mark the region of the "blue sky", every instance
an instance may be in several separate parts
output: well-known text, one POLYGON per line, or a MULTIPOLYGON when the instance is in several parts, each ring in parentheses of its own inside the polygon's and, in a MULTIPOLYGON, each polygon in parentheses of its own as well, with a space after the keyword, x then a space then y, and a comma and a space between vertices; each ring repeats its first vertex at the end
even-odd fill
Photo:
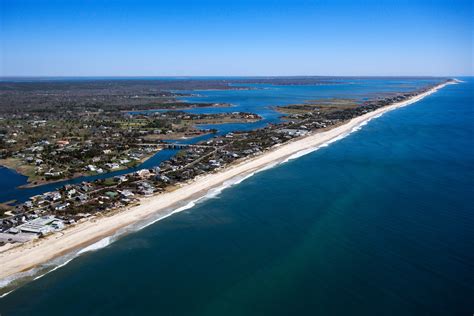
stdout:
POLYGON ((46 1, 0 0, 1 23, 0 34, 1 55, 0 76, 168 76, 223 75, 473 75, 473 1, 300 1, 296 0, 280 1, 191 1, 179 0, 157 1, 127 1, 77 0, 46 1))

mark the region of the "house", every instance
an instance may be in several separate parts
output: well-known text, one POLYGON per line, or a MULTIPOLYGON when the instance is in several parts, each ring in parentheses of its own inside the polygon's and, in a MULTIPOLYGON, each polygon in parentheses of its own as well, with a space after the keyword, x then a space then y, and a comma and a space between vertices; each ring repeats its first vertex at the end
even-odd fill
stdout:
POLYGON ((120 183, 127 182, 128 180, 127 176, 125 175, 119 175, 121 176, 117 176, 113 178, 120 183))
POLYGON ((67 145, 69 145, 70 142, 66 140, 58 140, 57 142, 56 140, 56 144, 61 147, 63 147, 67 145))
POLYGON ((106 196, 110 198, 114 198, 118 196, 118 193, 113 191, 109 191, 105 193, 106 196))
POLYGON ((60 193, 61 192, 55 191, 51 191, 53 192, 48 192, 44 194, 43 195, 45 200, 53 201, 54 202, 60 200, 62 197, 60 193))
POLYGON ((137 170, 136 175, 142 178, 145 178, 150 176, 150 171, 147 169, 142 169, 138 171, 137 170))
POLYGON ((79 194, 75 199, 75 200, 80 202, 83 203, 87 201, 89 199, 87 195, 85 194, 79 194))
POLYGON ((114 169, 119 169, 120 167, 121 166, 117 163, 108 163, 104 165, 109 169, 113 170, 114 169))
POLYGON ((77 192, 77 190, 73 188, 69 190, 68 189, 67 194, 68 198, 72 198, 77 192))
POLYGON ((93 165, 91 165, 91 164, 86 167, 89 171, 95 172, 96 170, 97 172, 97 167, 93 165))
POLYGON ((62 175, 62 171, 58 171, 54 172, 55 171, 49 171, 51 172, 47 172, 43 174, 47 177, 58 177, 62 175))
POLYGON ((86 182, 82 182, 84 183, 81 183, 80 187, 79 187, 81 191, 86 192, 90 191, 92 188, 91 184, 86 182))
POLYGON ((220 162, 219 162, 215 160, 209 160, 209 164, 212 166, 216 167, 220 167, 221 166, 220 162))
POLYGON ((64 226, 63 220, 58 219, 51 215, 48 216, 40 217, 32 220, 16 227, 20 231, 24 233, 32 233, 40 235, 46 234, 54 231, 61 230, 64 226))
POLYGON ((33 206, 33 202, 31 201, 26 201, 23 205, 28 208, 34 207, 33 206))
POLYGON ((154 192, 155 191, 151 188, 140 188, 139 191, 139 193, 143 195, 148 196, 152 195, 154 192))
POLYGON ((117 191, 123 196, 127 198, 128 197, 134 196, 134 193, 129 190, 125 190, 119 191, 121 190, 117 191))
POLYGON ((308 132, 307 130, 303 129, 282 129, 278 130, 278 132, 292 136, 303 136, 307 134, 308 132))
POLYGON ((156 178, 158 180, 160 180, 166 183, 170 181, 170 178, 164 175, 157 175, 156 178))
POLYGON ((62 211, 66 209, 67 209, 67 207, 71 204, 69 203, 62 203, 64 204, 60 204, 55 207, 55 210, 58 211, 62 211))

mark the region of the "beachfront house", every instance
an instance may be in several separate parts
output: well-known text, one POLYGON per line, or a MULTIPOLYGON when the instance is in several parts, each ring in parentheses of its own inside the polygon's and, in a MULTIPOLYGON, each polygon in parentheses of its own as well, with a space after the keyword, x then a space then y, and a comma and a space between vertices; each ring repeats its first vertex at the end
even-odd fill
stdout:
POLYGON ((27 222, 23 224, 16 227, 20 232, 25 233, 31 233, 39 235, 43 235, 52 232, 63 229, 64 228, 64 224, 62 220, 58 219, 51 215, 48 216, 40 217, 27 222))

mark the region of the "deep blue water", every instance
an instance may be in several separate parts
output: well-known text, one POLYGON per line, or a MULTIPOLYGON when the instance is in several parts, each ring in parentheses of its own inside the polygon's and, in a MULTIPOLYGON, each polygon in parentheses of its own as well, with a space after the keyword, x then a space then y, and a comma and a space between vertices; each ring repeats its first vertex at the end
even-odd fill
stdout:
POLYGON ((65 266, 18 289, 0 300, 0 313, 6 315, 121 315, 144 314, 177 315, 471 315, 474 310, 474 95, 474 81, 471 77, 467 83, 449 86, 416 104, 385 114, 344 139, 310 154, 258 174, 187 211, 177 214, 118 240, 104 249, 81 256, 65 266))

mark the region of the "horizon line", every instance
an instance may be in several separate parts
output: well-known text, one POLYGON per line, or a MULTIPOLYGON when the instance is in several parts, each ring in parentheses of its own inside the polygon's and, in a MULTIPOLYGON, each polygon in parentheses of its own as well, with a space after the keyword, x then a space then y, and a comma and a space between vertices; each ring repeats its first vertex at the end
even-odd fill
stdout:
POLYGON ((7 79, 26 79, 69 78, 184 78, 182 79, 189 78, 431 78, 464 77, 473 77, 474 75, 13 75, 11 76, 0 76, 0 80, 7 79))

